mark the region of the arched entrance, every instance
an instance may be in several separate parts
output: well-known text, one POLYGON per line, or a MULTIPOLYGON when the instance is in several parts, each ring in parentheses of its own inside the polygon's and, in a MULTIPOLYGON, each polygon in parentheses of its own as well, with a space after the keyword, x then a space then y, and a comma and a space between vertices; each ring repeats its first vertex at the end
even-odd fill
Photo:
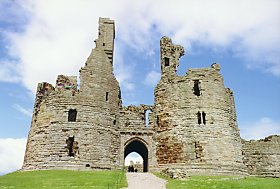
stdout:
POLYGON ((140 139, 136 138, 126 144, 128 145, 125 145, 124 156, 124 160, 126 157, 126 156, 132 152, 137 152, 141 157, 142 155, 143 161, 143 172, 148 172, 148 150, 145 144, 140 139))

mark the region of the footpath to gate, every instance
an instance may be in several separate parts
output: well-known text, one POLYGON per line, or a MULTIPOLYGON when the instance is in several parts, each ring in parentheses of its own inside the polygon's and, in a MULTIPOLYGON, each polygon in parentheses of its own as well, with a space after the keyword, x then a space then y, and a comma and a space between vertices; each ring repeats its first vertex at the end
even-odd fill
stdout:
POLYGON ((166 189, 165 184, 166 186, 166 180, 159 178, 154 175, 150 173, 126 173, 127 180, 128 184, 128 188, 124 188, 127 189, 166 189))

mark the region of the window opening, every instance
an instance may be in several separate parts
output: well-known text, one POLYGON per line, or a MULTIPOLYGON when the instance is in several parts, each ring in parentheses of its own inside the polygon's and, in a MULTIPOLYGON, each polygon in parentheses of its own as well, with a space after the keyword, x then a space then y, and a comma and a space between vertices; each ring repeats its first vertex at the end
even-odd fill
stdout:
POLYGON ((201 122, 201 113, 199 111, 197 114, 198 123, 200 126, 201 122))
POLYGON ((206 113, 204 112, 202 112, 202 117, 204 126, 206 123, 206 113))
POLYGON ((86 164, 86 167, 90 167, 90 164, 86 164))
POLYGON ((68 156, 73 157, 74 157, 73 147, 74 141, 74 135, 73 137, 69 137, 66 141, 68 152, 68 156))
POLYGON ((103 46, 105 46, 105 43, 103 43, 103 46))
POLYGON ((75 122, 76 120, 77 113, 76 109, 70 109, 68 112, 68 122, 75 122))
POLYGON ((156 122, 159 127, 159 116, 155 117, 157 118, 156 121, 156 122))
POLYGON ((193 86, 194 93, 196 96, 200 96, 200 89, 199 84, 199 80, 194 80, 194 88, 193 86))
POLYGON ((150 110, 146 110, 145 113, 145 122, 147 128, 149 125, 149 113, 152 111, 150 110))
POLYGON ((164 60, 165 66, 169 66, 169 58, 165 57, 164 60))
POLYGON ((109 93, 110 92, 106 92, 106 101, 108 101, 109 93))

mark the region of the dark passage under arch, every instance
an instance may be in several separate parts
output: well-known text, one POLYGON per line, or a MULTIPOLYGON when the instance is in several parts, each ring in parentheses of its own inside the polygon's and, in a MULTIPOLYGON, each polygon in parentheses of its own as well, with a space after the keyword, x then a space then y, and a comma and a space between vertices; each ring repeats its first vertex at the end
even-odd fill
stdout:
POLYGON ((143 172, 148 172, 148 150, 145 144, 142 142, 136 139, 135 140, 131 142, 127 145, 126 146, 124 152, 124 158, 125 160, 126 156, 132 152, 137 152, 143 159, 143 172))

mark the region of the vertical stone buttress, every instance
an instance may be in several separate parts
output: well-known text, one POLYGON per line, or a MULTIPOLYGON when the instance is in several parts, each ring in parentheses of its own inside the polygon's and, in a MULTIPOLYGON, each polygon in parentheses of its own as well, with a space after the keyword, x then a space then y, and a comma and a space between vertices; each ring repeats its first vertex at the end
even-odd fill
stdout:
POLYGON ((55 89, 53 86, 47 83, 41 83, 38 85, 31 127, 29 134, 24 162, 23 169, 49 169, 56 168, 82 169, 97 168, 108 169, 113 168, 119 165, 119 151, 120 139, 118 131, 118 126, 119 110, 122 105, 121 101, 119 85, 113 73, 114 26, 114 21, 104 18, 100 18, 99 23, 99 34, 96 40, 96 46, 92 51, 85 64, 80 71, 80 89, 77 88, 77 78, 74 76, 69 76, 59 75, 57 81, 55 89))
POLYGON ((160 41, 161 49, 161 78, 155 90, 155 115, 157 135, 156 139, 157 143, 157 150, 156 150, 158 165, 164 167, 179 167, 191 174, 239 174, 244 172, 244 166, 242 161, 241 140, 237 124, 232 91, 224 87, 223 79, 220 73, 220 65, 214 64, 209 68, 189 69, 186 76, 177 76, 176 71, 179 57, 183 54, 183 48, 177 45, 173 45, 171 39, 164 37, 160 41))

